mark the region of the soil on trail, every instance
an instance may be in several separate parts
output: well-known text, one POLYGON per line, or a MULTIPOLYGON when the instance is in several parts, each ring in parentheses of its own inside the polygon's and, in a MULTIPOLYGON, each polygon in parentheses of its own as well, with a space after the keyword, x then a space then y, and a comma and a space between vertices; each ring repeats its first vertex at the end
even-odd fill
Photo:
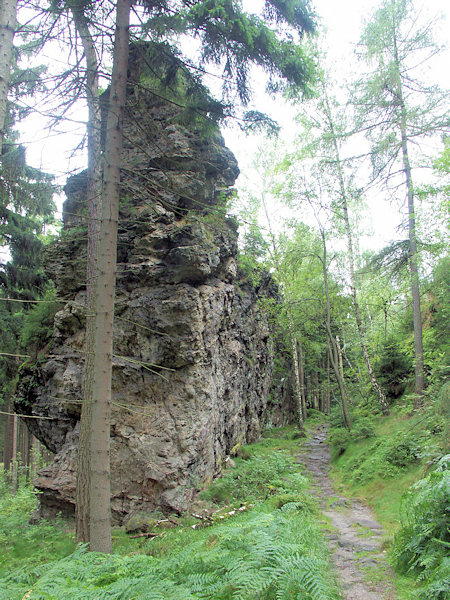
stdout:
POLYGON ((343 599, 348 600, 392 600, 396 597, 390 579, 390 573, 381 544, 382 527, 375 519, 370 510, 359 501, 343 497, 335 492, 329 476, 330 464, 330 452, 326 443, 327 425, 321 425, 303 446, 298 458, 300 463, 304 465, 309 472, 313 483, 313 494, 319 501, 323 514, 332 522, 328 536, 332 548, 337 574, 341 584, 343 599))

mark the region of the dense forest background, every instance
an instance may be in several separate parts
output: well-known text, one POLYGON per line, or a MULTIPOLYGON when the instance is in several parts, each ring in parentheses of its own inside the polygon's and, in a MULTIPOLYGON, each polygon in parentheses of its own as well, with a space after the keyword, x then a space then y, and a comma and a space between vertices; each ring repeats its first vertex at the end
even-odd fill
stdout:
MULTIPOLYGON (((290 477, 292 444, 322 422, 327 422, 336 480, 344 489, 370 500, 388 533, 387 546, 397 573, 399 594, 444 600, 449 594, 448 529, 449 349, 449 308, 450 268, 448 231, 450 152, 449 92, 435 67, 445 49, 435 40, 440 21, 408 0, 385 0, 366 17, 343 82, 315 10, 309 2, 268 2, 260 13, 232 2, 133 3, 57 1, 46 4, 2 2, 0 24, 0 239, 3 261, 0 267, 0 441, 3 460, 0 542, 5 548, 5 563, 0 568, 8 600, 37 588, 36 599, 73 592, 72 572, 80 569, 79 588, 115 586, 113 598, 126 598, 135 572, 142 590, 153 585, 153 598, 288 598, 293 589, 299 597, 335 598, 337 591, 326 566, 326 552, 319 541, 313 558, 301 550, 307 539, 298 539, 294 550, 287 545, 296 528, 310 533, 312 546, 320 539, 317 512, 303 479, 290 477), (239 274, 256 288, 271 274, 280 298, 260 300, 260 309, 269 320, 275 341, 274 370, 278 382, 290 379, 295 403, 295 427, 268 435, 261 445, 240 450, 237 477, 228 473, 204 494, 227 514, 242 506, 242 526, 260 541, 250 567, 229 547, 220 568, 208 569, 216 538, 244 540, 230 520, 214 533, 181 533, 180 539, 156 540, 154 549, 137 549, 142 557, 155 557, 151 567, 132 555, 136 551, 123 531, 113 539, 116 553, 98 566, 81 547, 73 553, 73 534, 63 522, 26 525, 35 498, 32 483, 36 471, 50 458, 15 411, 16 389, 23 368, 44 360, 50 349, 55 316, 62 304, 43 265, 43 250, 61 236, 61 176, 27 164, 27 123, 46 122, 45 136, 69 135, 89 121, 71 164, 88 168, 89 223, 82 232, 88 239, 88 271, 99 286, 88 298, 87 360, 79 471, 88 483, 83 490, 101 489, 102 495, 78 493, 77 540, 100 552, 111 553, 108 476, 101 467, 108 454, 108 439, 97 448, 91 433, 109 418, 107 399, 114 312, 114 267, 107 266, 115 245, 109 210, 119 210, 121 112, 125 101, 129 30, 133 44, 150 40, 153 73, 146 85, 183 108, 183 125, 214 136, 218 124, 229 127, 226 137, 242 156, 239 186, 212 217, 216 225, 231 217, 239 228, 239 274), (24 526, 26 544, 39 540, 36 553, 27 558, 16 531, 24 526), (282 109, 267 116, 259 82, 282 109), (272 521, 269 512, 300 501, 305 508, 291 514, 289 507, 272 521), (303 574, 297 590, 287 566, 303 574), (272 539, 279 539, 279 555, 269 558, 272 539), (102 107, 102 94, 110 85, 109 108, 102 107), (101 130, 101 111, 108 113, 107 132, 101 130), (186 557, 205 552, 194 567, 186 557), (99 289, 108 286, 109 306, 99 289), (260 490, 274 487, 273 498, 260 490), (97 320, 103 312, 112 322, 97 320)), ((162 514, 151 521, 158 537, 162 514)), ((179 528, 191 528, 194 521, 187 519, 179 528)))

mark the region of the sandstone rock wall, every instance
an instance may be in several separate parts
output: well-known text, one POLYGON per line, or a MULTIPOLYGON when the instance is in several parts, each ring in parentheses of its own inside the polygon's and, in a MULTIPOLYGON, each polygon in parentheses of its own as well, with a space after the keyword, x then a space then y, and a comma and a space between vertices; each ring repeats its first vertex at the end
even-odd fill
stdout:
MULTIPOLYGON (((133 512, 161 507, 166 513, 186 510, 195 490, 219 473, 224 458, 235 451, 239 445, 257 439, 263 427, 272 372, 273 350, 268 324, 257 298, 272 293, 270 281, 256 289, 238 278, 236 265, 237 235, 235 223, 225 218, 223 206, 238 173, 237 163, 218 133, 209 139, 176 123, 179 109, 141 92, 130 91, 125 129, 126 144, 123 152, 122 200, 119 230, 111 433, 112 510, 115 521, 120 523, 133 512)), ((41 514, 73 511, 84 343, 86 182, 83 174, 71 178, 67 184, 63 236, 47 253, 47 269, 66 305, 55 316, 55 331, 44 362, 23 370, 16 409, 48 419, 27 419, 39 439, 57 455, 51 465, 40 472, 36 486, 41 490, 41 514)))

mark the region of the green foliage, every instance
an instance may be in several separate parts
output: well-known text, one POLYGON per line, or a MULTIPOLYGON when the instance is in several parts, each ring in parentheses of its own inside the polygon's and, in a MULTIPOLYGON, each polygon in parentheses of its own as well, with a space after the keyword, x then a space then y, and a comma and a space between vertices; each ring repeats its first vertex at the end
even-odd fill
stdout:
MULTIPOLYGON (((238 470, 227 471, 223 476, 211 484, 207 490, 202 493, 202 497, 217 503, 240 503, 246 500, 259 501, 266 499, 271 495, 280 491, 285 491, 287 483, 292 486, 289 472, 295 473, 295 468, 292 458, 280 451, 275 451, 267 456, 253 456, 244 461, 238 470)), ((301 480, 301 475, 294 475, 301 480)))
POLYGON ((422 600, 444 600, 450 596, 450 560, 448 554, 450 546, 450 532, 449 528, 450 518, 450 454, 440 460, 435 470, 426 477, 415 484, 408 490, 404 497, 402 509, 402 526, 396 536, 392 554, 395 566, 400 572, 414 571, 424 583, 417 593, 416 597, 422 600))
MULTIPOLYGON (((12 492, 11 487, 2 469, 0 473, 0 579, 7 576, 11 571, 18 569, 17 577, 24 578, 28 577, 28 572, 36 566, 67 554, 73 551, 74 545, 72 537, 62 529, 62 522, 57 520, 51 524, 45 521, 35 525, 29 524, 29 515, 36 505, 36 493, 30 484, 23 480, 16 494, 12 492)), ((8 598, 8 595, 2 596, 0 591, 0 598, 8 598)))
MULTIPOLYGON (((195 530, 188 526, 167 530, 158 537, 148 541, 128 540, 127 555, 103 555, 87 552, 81 547, 67 557, 51 562, 54 554, 50 553, 48 564, 40 564, 45 558, 47 548, 37 556, 21 563, 23 567, 15 571, 10 568, 0 574, 0 600, 21 600, 28 592, 30 600, 53 600, 66 597, 75 600, 129 600, 133 598, 153 600, 287 600, 291 598, 314 600, 337 600, 338 596, 335 583, 330 573, 326 547, 316 515, 316 504, 306 490, 309 482, 301 475, 294 456, 299 444, 291 439, 293 428, 282 430, 267 431, 260 443, 244 448, 250 455, 246 461, 236 457, 236 468, 225 473, 226 485, 221 487, 219 479, 213 485, 210 497, 223 489, 236 495, 233 499, 237 504, 255 502, 255 507, 229 515, 230 507, 225 508, 215 517, 213 525, 195 530)), ((18 513, 23 524, 32 505, 32 495, 28 489, 27 499, 18 513)), ((9 565, 14 567, 9 551, 4 553, 9 565)), ((10 494, 2 507, 2 514, 11 499, 10 494)), ((7 539, 15 532, 13 526, 8 532, 7 539)), ((41 526, 27 526, 31 531, 41 526)), ((58 548, 60 558, 65 554, 58 548)))
POLYGON ((375 435, 375 421, 373 417, 361 417, 354 421, 351 433, 353 440, 360 440, 370 438, 375 435))
POLYGON ((111 556, 85 553, 81 548, 67 558, 33 571, 25 579, 23 571, 3 579, 4 591, 0 595, 1 600, 20 598, 23 591, 33 590, 29 599, 46 600, 67 596, 75 600, 89 598, 97 600, 138 598, 144 600, 182 600, 206 598, 218 600, 250 599, 275 600, 293 597, 326 600, 337 599, 337 594, 329 577, 325 555, 319 545, 317 527, 311 525, 310 516, 289 508, 285 510, 277 510, 272 512, 256 511, 217 526, 182 536, 182 543, 169 554, 157 544, 152 545, 152 556, 111 556))
POLYGON ((331 452, 333 457, 338 457, 344 453, 352 438, 350 431, 347 428, 341 427, 337 428, 333 428, 330 432, 328 438, 330 444, 331 452))
MULTIPOLYGON (((329 440, 331 451, 333 458, 337 458, 344 453, 350 443, 373 437, 375 434, 375 422, 373 417, 359 416, 353 422, 351 432, 346 428, 341 426, 337 427, 331 427, 329 435, 329 440)), ((338 423, 341 424, 341 418, 338 423)))
POLYGON ((379 477, 384 478, 394 477, 413 463, 418 460, 421 446, 419 437, 413 432, 409 434, 398 435, 393 438, 377 438, 361 453, 354 457, 354 459, 348 462, 345 469, 348 474, 351 483, 366 483, 379 477))
POLYGON ((405 390, 407 382, 412 372, 412 364, 410 358, 401 350, 398 342, 392 338, 385 341, 379 353, 378 358, 374 366, 376 374, 387 396, 392 400, 399 398, 405 390))
POLYGON ((42 301, 36 304, 25 316, 19 340, 20 346, 25 352, 34 354, 45 347, 53 333, 54 317, 56 313, 61 307, 61 303, 55 300, 56 296, 55 290, 51 289, 43 296, 42 301))
POLYGON ((268 71, 270 76, 268 87, 273 91, 280 89, 285 81, 300 87, 306 95, 310 92, 310 86, 314 81, 315 67, 313 58, 304 47, 296 44, 287 37, 278 36, 275 28, 271 29, 270 24, 278 25, 282 23, 292 32, 296 30, 301 34, 313 32, 315 28, 314 16, 308 2, 295 2, 283 0, 272 0, 266 3, 266 13, 264 19, 243 12, 239 3, 226 0, 203 0, 175 10, 170 2, 165 3, 143 2, 150 12, 147 25, 154 38, 162 39, 169 32, 192 35, 201 41, 202 55, 202 62, 219 64, 222 57, 226 57, 224 71, 226 78, 224 85, 226 94, 231 92, 230 80, 235 80, 240 99, 245 104, 249 101, 248 72, 249 63, 253 62, 260 65, 268 71))

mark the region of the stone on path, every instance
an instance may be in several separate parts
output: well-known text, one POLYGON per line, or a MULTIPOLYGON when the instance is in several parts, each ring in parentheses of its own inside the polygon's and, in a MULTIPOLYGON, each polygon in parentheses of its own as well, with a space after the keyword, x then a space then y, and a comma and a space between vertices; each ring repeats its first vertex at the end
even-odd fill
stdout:
POLYGON ((342 590, 343 600, 393 600, 395 596, 394 588, 388 577, 381 581, 380 574, 390 572, 381 547, 380 538, 382 527, 374 518, 369 508, 360 502, 343 497, 335 492, 329 475, 330 463, 330 455, 326 439, 326 426, 321 426, 319 430, 304 444, 298 458, 309 472, 312 480, 313 494, 319 501, 324 515, 330 520, 333 529, 327 535, 331 548, 337 574, 342 590), (370 572, 377 568, 377 578, 371 577, 370 572))

